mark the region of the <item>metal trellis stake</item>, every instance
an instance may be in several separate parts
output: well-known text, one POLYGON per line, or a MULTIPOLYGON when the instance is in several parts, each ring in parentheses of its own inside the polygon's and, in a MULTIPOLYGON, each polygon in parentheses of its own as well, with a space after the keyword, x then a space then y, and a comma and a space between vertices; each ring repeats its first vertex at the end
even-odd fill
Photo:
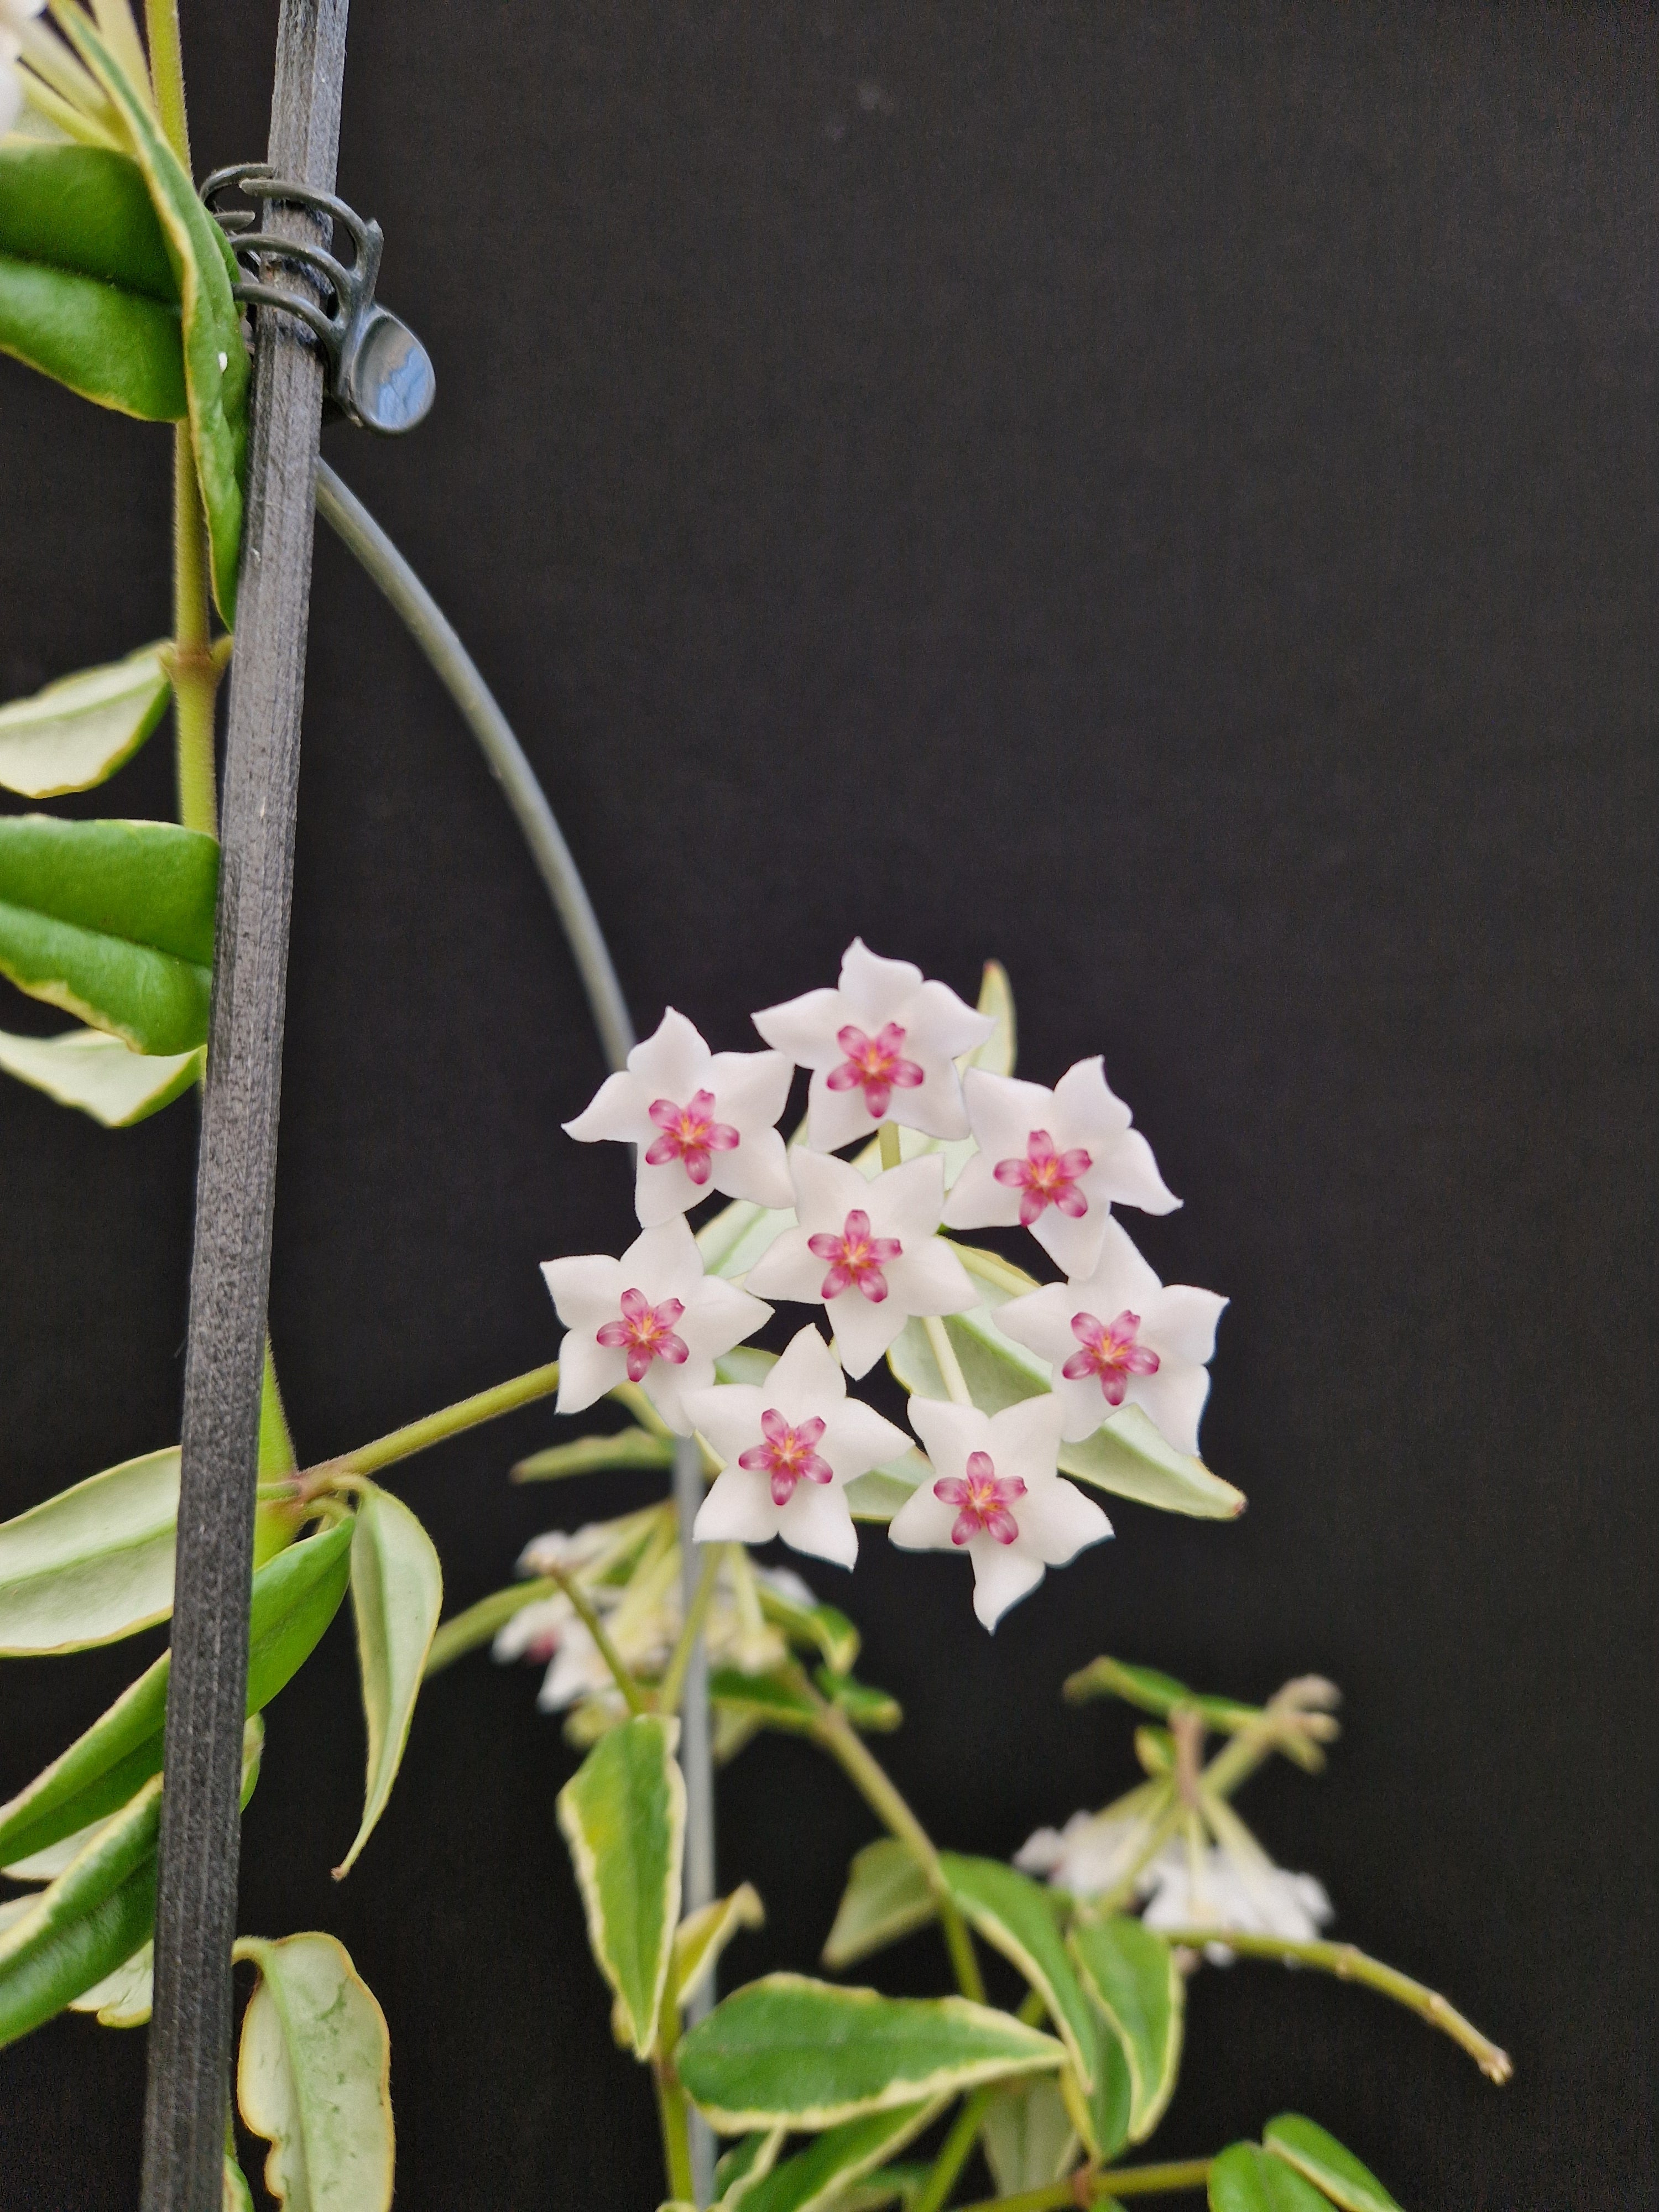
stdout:
MULTIPOLYGON (((313 548, 314 480, 325 374, 319 351, 286 316, 258 316, 246 517, 228 718, 213 999, 201 1135, 183 1411, 183 1445, 142 2194, 143 2212, 216 2212, 220 2204, 229 2070, 241 1759, 262 1359, 269 1271, 301 707, 313 548)), ((326 192, 334 186, 348 0, 283 0, 272 109, 270 161, 278 174, 326 192)), ((315 248, 327 241, 314 216, 274 204, 264 218, 270 233, 315 248)))

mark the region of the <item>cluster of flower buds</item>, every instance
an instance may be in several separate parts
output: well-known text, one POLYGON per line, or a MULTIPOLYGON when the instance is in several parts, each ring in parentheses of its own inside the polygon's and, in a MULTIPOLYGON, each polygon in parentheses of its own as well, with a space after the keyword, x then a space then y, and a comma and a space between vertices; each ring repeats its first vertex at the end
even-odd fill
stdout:
POLYGON ((899 1547, 965 1553, 975 1568, 975 1611, 988 1629, 1054 1566, 1112 1533, 1103 1511, 1059 1474, 1058 1456, 1132 1403, 1183 1454, 1194 1454, 1221 1297, 1190 1286, 1164 1286, 1110 1214, 1114 1204, 1162 1213, 1177 1205, 1097 1058, 1077 1063, 1052 1090, 972 1064, 997 1024, 910 963, 880 957, 855 939, 836 983, 754 1015, 765 1051, 713 1053, 692 1024, 673 1009, 567 1129, 577 1139, 633 1145, 640 1235, 621 1257, 577 1255, 546 1262, 544 1274, 564 1325, 558 1411, 574 1413, 625 1385, 642 1393, 671 1431, 700 1435, 720 1468, 696 1525, 699 1540, 759 1544, 778 1536, 798 1550, 851 1567, 858 1548, 848 1486, 876 1468, 919 1481, 889 1530, 899 1547), (1068 1278, 996 1305, 995 1325, 1049 1369, 1049 1389, 992 1413, 969 1402, 940 1323, 982 1303, 950 1231, 1022 1224, 1068 1278), (902 1431, 846 1389, 883 1358, 913 1321, 929 1331, 950 1399, 913 1395, 908 1415, 932 1464, 927 1468, 902 1431), (778 1218, 739 1283, 710 1273, 684 1217, 714 1193, 778 1218), (763 1327, 777 1298, 823 1309, 831 1339, 809 1322, 760 1382, 717 1378, 717 1364, 763 1327), (805 1141, 786 1149, 777 1127, 798 1066, 811 1071, 805 1141))

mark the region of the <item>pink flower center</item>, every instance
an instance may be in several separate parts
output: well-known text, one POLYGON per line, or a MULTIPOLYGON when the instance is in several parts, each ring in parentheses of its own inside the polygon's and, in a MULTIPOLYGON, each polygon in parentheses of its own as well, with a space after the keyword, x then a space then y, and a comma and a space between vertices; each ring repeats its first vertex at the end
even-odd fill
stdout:
POLYGON ((898 1024, 889 1022, 873 1038, 851 1024, 837 1030, 837 1042, 847 1058, 828 1073, 828 1088, 837 1092, 861 1087, 870 1115, 879 1121, 887 1114, 893 1088, 918 1088, 925 1080, 925 1072, 917 1063, 901 1056, 907 1031, 898 1024))
POLYGON ((1141 1317, 1126 1309, 1108 1323, 1084 1312, 1073 1316, 1070 1328, 1083 1348, 1068 1358, 1061 1370, 1064 1378, 1074 1381, 1097 1376, 1106 1401, 1115 1407, 1123 1403, 1128 1376, 1156 1374, 1161 1364, 1158 1353, 1136 1340, 1141 1317))
POLYGON ((682 1161, 691 1181, 700 1188, 709 1180, 712 1152, 736 1150, 741 1139, 737 1128, 714 1120, 716 1101, 711 1091, 699 1090, 684 1107, 662 1097, 653 1102, 648 1109, 649 1119, 663 1133, 654 1140, 644 1156, 647 1164, 659 1166, 678 1159, 682 1161))
POLYGON ((1010 1158, 995 1164, 993 1172, 999 1185, 1020 1190, 1020 1222, 1030 1228, 1050 1204, 1072 1218, 1080 1218, 1087 1212, 1088 1200, 1076 1187, 1077 1182, 1092 1165, 1091 1152, 1080 1146, 1058 1153, 1048 1132, 1038 1128, 1029 1134, 1025 1158, 1010 1158))
POLYGON ((742 1453, 738 1463, 743 1469, 768 1474, 774 1504, 781 1508, 787 1504, 799 1480, 827 1485, 833 1480, 833 1468, 814 1449, 824 1433, 825 1423, 821 1418, 810 1417, 793 1427, 776 1409, 767 1409, 762 1414, 763 1443, 742 1453))
POLYGON ((966 1461, 965 1479, 943 1478, 933 1483, 933 1493, 942 1501, 959 1509, 951 1532, 952 1545, 963 1546, 983 1531, 1004 1546, 1013 1544, 1019 1534, 1018 1523, 1009 1507, 1026 1492, 1026 1484, 1018 1477, 999 1479, 989 1455, 975 1450, 966 1461))
POLYGON ((808 1249, 816 1257, 830 1263, 819 1294, 827 1303, 854 1285, 870 1303, 881 1303, 890 1294, 883 1265, 901 1256, 902 1246, 898 1239, 872 1237, 869 1215, 860 1208, 848 1212, 841 1234, 819 1233, 808 1238, 808 1249))
POLYGON ((601 1326, 596 1333, 598 1345, 609 1349, 625 1349, 628 1379, 635 1384, 644 1378, 654 1359, 660 1358, 675 1365, 685 1363, 689 1347, 674 1330, 684 1310, 683 1303, 672 1297, 653 1307, 637 1288, 628 1288, 622 1293, 619 1318, 601 1326))

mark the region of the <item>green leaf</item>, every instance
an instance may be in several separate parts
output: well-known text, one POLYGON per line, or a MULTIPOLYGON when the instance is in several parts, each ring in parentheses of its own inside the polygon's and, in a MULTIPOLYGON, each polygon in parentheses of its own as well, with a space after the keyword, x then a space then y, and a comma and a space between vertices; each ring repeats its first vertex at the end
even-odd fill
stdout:
POLYGON ((848 1883, 822 1954, 822 1963, 833 1971, 842 1971, 931 1923, 937 1911, 937 1902, 919 1863, 908 1848, 896 1838, 881 1838, 861 1849, 850 1862, 848 1883))
MULTIPOLYGON (((155 1851, 161 1818, 161 1777, 152 1776, 113 1819, 106 1822, 64 1871, 0 1936, 0 2045, 16 2039, 52 2017, 132 1959, 151 1934, 155 1896, 155 1851)), ((255 1786, 263 1741, 263 1729, 256 1719, 244 1731, 242 1802, 255 1786)))
POLYGON ((1000 2091, 985 2113, 981 2141, 999 2196, 1040 2190, 1063 2177, 1077 2156, 1078 2134, 1055 2082, 1040 2078, 1000 2091))
POLYGON ((672 1467, 674 1456, 672 1438, 657 1437, 641 1427, 629 1427, 609 1435, 589 1436, 544 1449, 514 1465, 509 1478, 515 1482, 553 1480, 624 1468, 664 1469, 672 1467))
MULTIPOLYGON (((0 1865, 22 1861, 123 1807, 161 1766, 170 1655, 163 1653, 81 1737, 0 1810, 0 1865)), ((247 1711, 257 1713, 277 1694, 314 1648, 344 1596, 349 1566, 350 1525, 345 1522, 284 1551, 254 1573, 252 1590, 247 1711)))
MULTIPOLYGON (((1195 1460, 1174 1449, 1138 1406, 1126 1405, 1083 1443, 1061 1445, 1058 1462, 1061 1471, 1109 1493, 1151 1506, 1196 1517, 1232 1518, 1243 1510, 1245 1496, 1195 1460)), ((1000 1278, 1019 1277, 1006 1263, 961 1246, 960 1254, 973 1274, 982 1302, 969 1311, 947 1317, 945 1325, 974 1403, 991 1413, 1050 1389, 1048 1364, 1001 1334, 994 1323, 994 1310, 1014 1293, 1012 1282, 988 1282, 974 1261, 987 1259, 1000 1278)), ((936 1398, 949 1396, 921 1322, 909 1320, 889 1352, 890 1365, 901 1383, 915 1395, 936 1398)))
POLYGON ((97 33, 84 17, 67 14, 59 26, 116 107, 151 197, 179 292, 188 416, 208 526, 215 597, 227 625, 234 622, 242 520, 249 367, 241 334, 240 310, 231 294, 235 264, 222 234, 198 197, 190 176, 167 146, 147 103, 132 88, 97 33))
POLYGON ((638 1716, 613 1729, 596 1746, 557 1799, 558 1817, 574 1863, 594 1957, 621 2005, 635 2055, 645 2058, 652 2050, 670 1968, 679 1911, 685 1807, 684 1783, 672 1753, 678 1725, 657 1716, 638 1716))
POLYGON ((749 2212, 840 2212, 847 2192, 922 2131, 943 2108, 943 2098, 910 2104, 854 2119, 827 2130, 802 2152, 774 2166, 768 2174, 744 2190, 737 2201, 749 2212))
POLYGON ((106 1127, 121 1128, 137 1125, 194 1089, 205 1062, 204 1048, 168 1056, 136 1054, 118 1038, 96 1030, 81 1028, 45 1039, 0 1031, 0 1069, 44 1092, 61 1104, 83 1111, 106 1127))
POLYGON ((1368 2168, 1324 2129, 1303 2116, 1285 2112, 1271 2121, 1262 2133, 1265 2148, 1315 2184, 1343 2212, 1402 2212, 1395 2199, 1368 2168))
POLYGON ((867 1990, 849 1990, 791 1974, 774 1974, 737 1990, 684 2037, 677 2061, 683 2086, 716 2129, 732 2133, 782 2125, 804 2131, 828 2128, 860 2116, 960 2092, 985 2081, 1052 2069, 1064 2062, 1064 2046, 1009 2015, 961 1998, 894 1999, 867 1990))
POLYGON ((70 2010, 95 2015, 99 2025, 116 2028, 131 2028, 147 2025, 150 2017, 153 1992, 153 1942, 146 1942, 135 1954, 109 1974, 70 2001, 70 2010))
POLYGON ((179 1474, 179 1449, 172 1447, 125 1462, 89 1478, 0 1526, 0 1656, 40 1656, 84 1649, 117 1640, 166 1618, 171 1610, 179 1474))
POLYGON ((919 1449, 913 1448, 896 1460, 884 1464, 850 1480, 843 1488, 851 1515, 856 1520, 883 1523, 890 1522, 921 1481, 932 1478, 932 1464, 919 1449))
POLYGON ((764 1924, 765 1912, 760 1896, 751 1885, 744 1883, 726 1898, 719 1899, 685 1917, 674 1935, 670 1984, 671 2001, 678 2004, 694 1995, 715 1966, 726 1945, 741 1929, 755 1929, 764 1924))
MULTIPOLYGON (((51 684, 39 692, 0 707, 0 786, 32 799, 46 798, 89 788, 104 781, 136 753, 160 722, 170 696, 171 683, 163 662, 164 646, 146 645, 118 663, 88 669, 51 684)), ((3 191, 3 155, 0 149, 0 191, 3 191)))
POLYGON ((129 156, 107 149, 13 139, 0 143, 0 253, 83 275, 178 309, 178 288, 143 174, 129 156))
POLYGON ((235 2160, 227 2154, 224 2162, 221 2212, 255 2212, 251 2190, 246 2180, 235 2160))
POLYGON ((234 1948, 237 1959, 253 1962, 261 1977, 244 2014, 237 2069, 237 2100, 246 2125, 270 2143, 264 2176, 266 2189, 288 2212, 386 2212, 393 2197, 394 2136, 389 2089, 389 2041, 384 2014, 340 1942, 326 1934, 306 1933, 276 1942, 242 1938, 234 1948))
POLYGON ((206 835, 165 823, 70 820, 27 814, 0 818, 0 969, 28 994, 64 1009, 146 1054, 179 1054, 205 1042, 218 866, 217 842, 206 835))
POLYGON ((356 1859, 386 1808, 402 1759, 442 1603, 442 1572, 438 1553, 416 1515, 397 1498, 375 1486, 364 1491, 354 1521, 350 1559, 350 1582, 368 1741, 364 1812, 358 1832, 334 1877, 343 1878, 356 1859))
MULTIPOLYGON (((1097 2083, 1091 2094, 1079 2104, 1074 2116, 1091 2155, 1102 2162, 1115 2156, 1127 2141, 1132 2106, 1132 2085, 1127 2058, 1118 2040, 1097 2017, 1094 2023, 1097 2043, 1097 2083)), ((1061 2076, 1061 2089, 1076 2089, 1070 2069, 1061 2076)))
POLYGON ((1096 2033, 1088 2002, 1064 1943, 1053 1894, 1013 1868, 993 1860, 942 1852, 939 1863, 953 1901, 974 1929, 1012 1962, 1042 1999, 1064 2042, 1083 2087, 1091 2091, 1096 2084, 1096 2033))
POLYGON ((1129 2071, 1132 2094, 1127 2139, 1139 2143, 1152 2133, 1166 2108, 1178 2076, 1184 2021, 1185 1982, 1170 1947, 1136 1917, 1115 1914, 1103 1921, 1079 1920, 1072 1929, 1071 1948, 1085 1987, 1121 2044, 1129 2071))
POLYGON ((1327 2200, 1287 2164, 1246 2142, 1230 2146, 1212 2162, 1206 2191, 1211 2212, 1327 2212, 1327 2200))
POLYGON ((763 1616, 783 1630, 789 1641, 799 1648, 817 1649, 830 1668, 845 1674, 856 1661, 860 1644, 860 1632, 848 1616, 829 1604, 804 1605, 776 1590, 769 1583, 759 1583, 757 1589, 763 1616))
POLYGON ((897 1700, 883 1690, 860 1682, 849 1674, 836 1674, 823 1666, 816 1670, 816 1680, 825 1696, 842 1711, 855 1728, 865 1733, 891 1733, 902 1724, 902 1710, 897 1700))
POLYGON ((817 1723, 818 1711, 810 1698, 784 1674, 748 1674, 735 1668, 720 1668, 711 1672, 708 1691, 712 1703, 728 1714, 750 1720, 756 1724, 794 1732, 809 1732, 817 1723))
POLYGON ((1003 1076, 1012 1075, 1016 1062, 1017 1024, 1012 986, 1006 970, 999 961, 989 960, 984 965, 976 1011, 994 1017, 997 1024, 990 1037, 967 1056, 967 1065, 1003 1076))
POLYGON ((739 2197, 738 2185, 758 2179, 771 2170, 788 2132, 782 2128, 751 2132, 719 2158, 714 2169, 715 2196, 720 2206, 735 2205, 739 2197))
POLYGON ((1159 1670, 1121 1662, 1104 1655, 1066 1679, 1063 1692, 1069 1702, 1079 1703, 1100 1696, 1114 1696, 1164 1721, 1178 1708, 1197 1712, 1210 1728, 1231 1733, 1256 1724, 1264 1717, 1261 1710, 1231 1700, 1194 1692, 1180 1681, 1159 1670))

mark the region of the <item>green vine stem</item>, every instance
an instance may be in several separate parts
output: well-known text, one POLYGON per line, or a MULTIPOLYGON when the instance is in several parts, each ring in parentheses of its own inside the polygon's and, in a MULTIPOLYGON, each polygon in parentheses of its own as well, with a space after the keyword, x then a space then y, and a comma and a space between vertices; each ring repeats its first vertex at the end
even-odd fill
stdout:
POLYGON ((1061 2181, 1025 2192, 981 2201, 963 2209, 963 2212, 1059 2212, 1059 2209, 1146 2195, 1200 2191, 1206 2186, 1212 2160, 1196 2160, 1078 2174, 1061 2181))
POLYGON ((586 1593, 569 1573, 556 1567, 550 1570, 549 1577, 568 1601, 592 1638, 594 1644, 634 1717, 638 1717, 651 1711, 651 1700, 623 1660, 586 1593))
POLYGON ((304 1470, 295 1478, 295 1494, 305 1501, 342 1486, 343 1479, 369 1474, 447 1439, 551 1395, 557 1389, 560 1368, 556 1361, 528 1371, 396 1430, 356 1449, 304 1470))
POLYGON ((1211 1942, 1220 1942, 1241 1956, 1269 1959, 1312 1967, 1369 1986, 1412 2010, 1459 2043, 1491 2081, 1501 2087, 1511 2078, 1514 2069, 1509 2055, 1479 2031, 1442 1996, 1401 1972, 1367 1955, 1351 1944, 1322 1941, 1300 1941, 1195 1927, 1158 1931, 1171 1943, 1196 1950, 1211 1942))
POLYGON ((684 2091, 661 2061, 654 2068, 657 2096, 667 2179, 672 2197, 683 2204, 695 2202, 695 2187, 691 2161, 688 2107, 684 2091))
POLYGON ((977 2142, 984 2118, 995 2092, 988 2088, 974 2092, 963 2102, 919 2191, 907 2204, 906 2212, 940 2212, 977 2142))
POLYGON ((822 1698, 802 1674, 797 1674, 796 1686, 812 1700, 817 1713, 811 1732, 812 1739, 834 1759, 894 1836, 908 1846, 921 1867, 937 1900, 943 1934, 961 1993, 977 2002, 986 2002, 985 1987, 968 1927, 949 1894, 934 1844, 897 1789, 840 1709, 822 1698))
POLYGON ((191 167, 183 70, 181 37, 177 0, 145 0, 145 27, 149 47, 149 66, 160 123, 167 142, 187 171, 191 167))

